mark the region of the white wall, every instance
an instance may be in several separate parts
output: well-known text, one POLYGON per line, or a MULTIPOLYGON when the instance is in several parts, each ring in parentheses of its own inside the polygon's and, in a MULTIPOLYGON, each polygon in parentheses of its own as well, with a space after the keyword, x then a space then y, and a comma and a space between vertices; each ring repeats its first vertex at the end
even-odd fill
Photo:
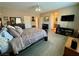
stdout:
POLYGON ((42 28, 43 21, 43 17, 40 17, 39 22, 39 28, 42 28))
POLYGON ((25 28, 32 28, 31 19, 31 17, 29 16, 24 16, 24 20, 25 28))

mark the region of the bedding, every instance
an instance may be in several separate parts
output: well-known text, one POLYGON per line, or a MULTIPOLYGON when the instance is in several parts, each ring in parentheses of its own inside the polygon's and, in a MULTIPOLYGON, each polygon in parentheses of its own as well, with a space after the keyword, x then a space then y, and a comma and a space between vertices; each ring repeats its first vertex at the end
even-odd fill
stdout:
POLYGON ((9 47, 11 46, 11 48, 14 54, 18 54, 19 53, 19 51, 23 50, 24 49, 26 48, 35 42, 36 42, 42 38, 44 37, 47 37, 47 33, 43 30, 42 29, 28 28, 28 29, 23 29, 23 32, 21 34, 16 31, 16 28, 14 29, 13 28, 3 28, 6 29, 3 32, 2 31, 0 31, 0 52, 1 52, 1 54, 5 53, 6 51, 8 51, 9 47), (1 34, 3 34, 2 36, 1 34), (8 32, 10 32, 8 33, 8 32), (11 36, 11 35, 13 35, 11 36), (12 36, 14 36, 12 37, 12 36), (1 32, 2 32, 2 33, 1 32), (10 34, 9 34, 10 33, 10 34), (10 40, 9 40, 10 39, 10 40), (10 45, 9 44, 10 44, 10 45))
POLYGON ((18 37, 14 39, 10 42, 12 46, 14 53, 14 54, 18 54, 19 52, 20 51, 24 49, 32 44, 37 41, 44 37, 47 37, 47 35, 45 31, 41 29, 30 28, 28 29, 24 29, 23 32, 20 37, 18 37))
POLYGON ((8 40, 0 35, 0 50, 1 54, 5 53, 8 49, 9 45, 8 47, 8 40))
POLYGON ((8 52, 9 44, 8 46, 8 41, 12 40, 14 38, 7 32, 7 28, 5 27, 4 26, 0 32, 0 54, 2 54, 6 52, 7 50, 8 52))
POLYGON ((11 28, 15 30, 16 30, 15 27, 14 27, 10 25, 8 25, 7 28, 11 28))
POLYGON ((47 36, 46 32, 45 31, 41 29, 29 28, 30 29, 25 29, 21 36, 22 36, 23 40, 25 36, 26 38, 24 39, 29 40, 30 40, 31 45, 34 41, 35 42, 43 37, 47 36))
POLYGON ((18 32, 14 29, 12 28, 8 28, 8 32, 15 38, 15 37, 19 37, 20 36, 18 32))
POLYGON ((15 26, 16 31, 21 35, 23 31, 23 29, 21 27, 17 26, 15 26))
POLYGON ((21 51, 23 47, 22 37, 21 39, 21 37, 17 37, 13 39, 10 43, 12 46, 13 52, 14 54, 18 54, 18 51, 21 51))

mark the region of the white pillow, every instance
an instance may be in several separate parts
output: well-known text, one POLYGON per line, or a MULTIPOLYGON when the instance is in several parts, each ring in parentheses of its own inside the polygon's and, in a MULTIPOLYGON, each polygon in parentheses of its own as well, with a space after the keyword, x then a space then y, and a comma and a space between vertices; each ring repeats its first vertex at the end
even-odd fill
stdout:
POLYGON ((11 28, 15 30, 15 27, 14 27, 10 25, 6 26, 9 28, 11 28))
POLYGON ((16 31, 21 35, 23 31, 23 29, 21 27, 17 26, 15 26, 16 31))

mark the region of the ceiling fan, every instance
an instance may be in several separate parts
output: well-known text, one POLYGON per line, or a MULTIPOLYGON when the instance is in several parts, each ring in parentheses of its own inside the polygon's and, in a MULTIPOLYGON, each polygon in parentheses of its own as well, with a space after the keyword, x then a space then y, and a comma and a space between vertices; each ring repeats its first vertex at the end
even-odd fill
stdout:
POLYGON ((37 14, 41 13, 42 9, 41 11, 40 4, 37 2, 35 2, 35 4, 31 6, 30 6, 26 9, 32 13, 36 13, 37 14))
POLYGON ((40 12, 41 10, 39 3, 38 1, 37 6, 35 9, 36 12, 40 12))

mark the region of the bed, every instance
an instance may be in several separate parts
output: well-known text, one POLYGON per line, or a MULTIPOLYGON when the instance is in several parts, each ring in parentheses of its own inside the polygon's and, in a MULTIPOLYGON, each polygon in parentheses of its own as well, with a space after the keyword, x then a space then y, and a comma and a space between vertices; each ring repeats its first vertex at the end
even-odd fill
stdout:
MULTIPOLYGON (((10 52, 14 54, 19 54, 19 52, 30 46, 31 45, 36 42, 39 41, 39 40, 44 38, 45 41, 47 41, 47 33, 43 30, 42 29, 28 28, 28 29, 24 29, 21 35, 12 39, 11 41, 9 41, 7 47, 9 47, 8 50, 9 51, 9 54, 10 52), (10 47, 9 47, 10 46, 10 47)), ((7 49, 6 50, 7 50, 7 49)))

